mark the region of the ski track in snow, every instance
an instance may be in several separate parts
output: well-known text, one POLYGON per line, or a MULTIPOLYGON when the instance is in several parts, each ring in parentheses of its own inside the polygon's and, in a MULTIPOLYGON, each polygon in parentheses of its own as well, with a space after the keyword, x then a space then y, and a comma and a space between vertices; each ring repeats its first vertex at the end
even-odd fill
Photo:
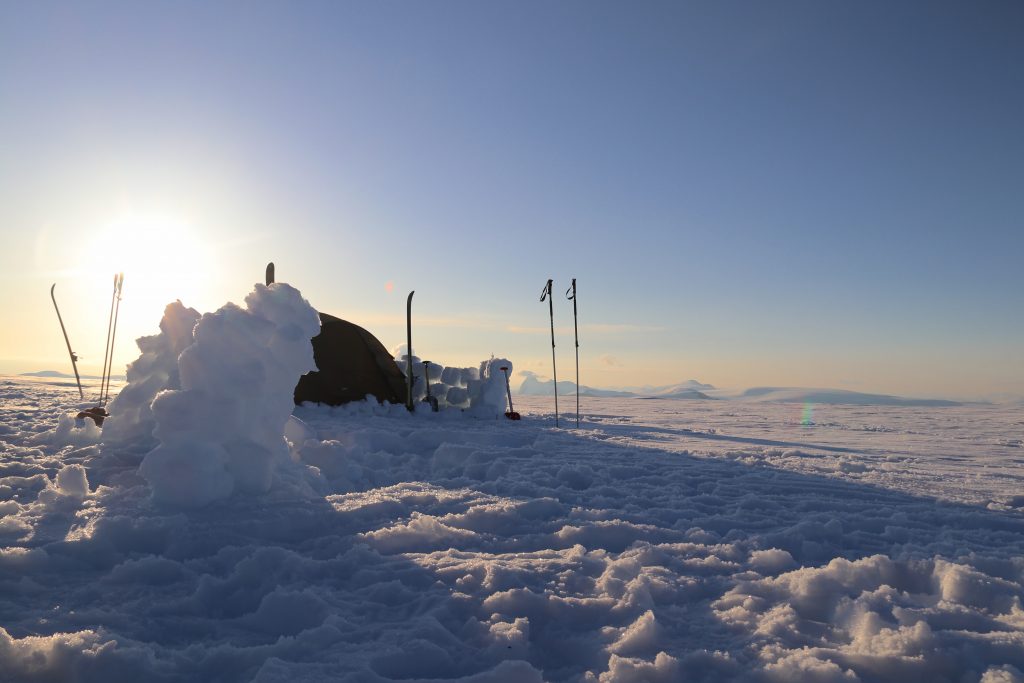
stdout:
POLYGON ((276 485, 267 495, 234 495, 194 511, 157 506, 137 469, 145 451, 101 446, 99 429, 74 429, 77 389, 23 378, 0 378, 0 681, 325 681, 454 680, 475 681, 1024 681, 1024 490, 1024 412, 1003 406, 917 407, 816 406, 811 424, 802 424, 804 405, 586 398, 579 431, 567 414, 555 430, 550 397, 516 397, 523 422, 476 420, 455 413, 415 414, 363 405, 337 409, 302 406, 295 412, 317 435, 298 446, 296 458, 321 470, 303 486, 276 485))

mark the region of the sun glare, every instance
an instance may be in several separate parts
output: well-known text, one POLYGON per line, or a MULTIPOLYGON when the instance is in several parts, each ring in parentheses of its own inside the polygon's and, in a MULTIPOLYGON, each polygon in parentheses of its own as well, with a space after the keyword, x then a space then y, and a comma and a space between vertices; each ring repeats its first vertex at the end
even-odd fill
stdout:
POLYGON ((109 298, 113 289, 113 277, 120 272, 125 274, 121 313, 125 322, 134 321, 143 326, 153 327, 158 322, 166 304, 178 299, 189 305, 200 297, 204 287, 210 286, 211 250, 187 222, 159 217, 134 217, 113 221, 95 236, 79 264, 81 274, 88 283, 88 289, 96 288, 99 296, 109 298))

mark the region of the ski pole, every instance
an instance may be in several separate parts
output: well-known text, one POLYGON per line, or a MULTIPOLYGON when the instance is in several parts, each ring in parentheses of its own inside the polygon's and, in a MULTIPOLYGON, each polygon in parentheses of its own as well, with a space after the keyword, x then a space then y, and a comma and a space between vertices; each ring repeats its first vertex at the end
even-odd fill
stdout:
POLYGON ((119 274, 116 290, 116 306, 114 316, 113 330, 111 336, 111 343, 110 364, 108 370, 108 375, 106 379, 106 388, 103 394, 102 404, 105 405, 109 395, 109 385, 112 373, 113 357, 114 343, 116 339, 116 334, 119 315, 119 311, 123 288, 124 275, 123 272, 119 274))
POLYGON ((577 314, 576 291, 576 279, 573 277, 571 286, 566 292, 567 299, 573 300, 574 325, 576 364, 576 427, 579 428, 579 420, 580 416, 579 403, 579 350, 578 331, 577 314))
POLYGON ((110 349, 111 333, 113 322, 115 303, 117 293, 118 275, 115 273, 113 277, 113 287, 110 311, 108 319, 108 335, 106 341, 104 357, 104 364, 103 371, 101 375, 101 382, 100 395, 98 400, 103 401, 103 389, 107 372, 110 353, 110 349))
POLYGON ((77 385, 80 393, 80 398, 84 400, 84 396, 77 367, 77 355, 72 351, 67 333, 56 301, 54 292, 55 288, 55 282, 51 287, 51 297, 57 314, 66 344, 72 363, 77 385))
POLYGON ((549 313, 551 328, 552 352, 552 357, 554 384, 555 410, 555 415, 556 427, 559 427, 558 408, 558 399, 557 376, 555 357, 555 341, 553 321, 553 304, 552 287, 553 281, 548 279, 540 298, 540 302, 544 302, 546 298, 549 303, 549 313))

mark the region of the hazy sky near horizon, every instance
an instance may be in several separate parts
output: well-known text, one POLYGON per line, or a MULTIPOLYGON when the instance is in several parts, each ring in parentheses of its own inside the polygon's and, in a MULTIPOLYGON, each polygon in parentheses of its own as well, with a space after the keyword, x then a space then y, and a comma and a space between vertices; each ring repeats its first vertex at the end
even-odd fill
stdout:
POLYGON ((1024 392, 1024 268, 1024 4, 1017 2, 724 2, 436 2, 5 3, 0 8, 0 299, 4 316, 0 372, 71 368, 48 293, 53 282, 84 371, 101 369, 113 272, 126 271, 116 367, 135 358, 134 337, 155 333, 164 304, 176 298, 204 312, 243 298, 269 261, 318 308, 370 328, 390 349, 404 342, 405 294, 415 288, 415 351, 439 363, 468 365, 495 354, 550 378, 548 307, 537 300, 546 278, 554 278, 559 379, 573 379, 572 306, 562 295, 573 276, 579 280, 581 382, 593 386, 668 384, 692 378, 722 386, 788 385, 955 397, 1024 392))

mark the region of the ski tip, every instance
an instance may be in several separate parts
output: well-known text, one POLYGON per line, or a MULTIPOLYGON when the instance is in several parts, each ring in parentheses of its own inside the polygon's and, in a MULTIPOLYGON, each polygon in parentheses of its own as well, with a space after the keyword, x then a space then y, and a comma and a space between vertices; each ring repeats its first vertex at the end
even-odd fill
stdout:
POLYGON ((265 282, 267 286, 272 285, 275 281, 275 266, 273 262, 268 262, 265 273, 265 282))

